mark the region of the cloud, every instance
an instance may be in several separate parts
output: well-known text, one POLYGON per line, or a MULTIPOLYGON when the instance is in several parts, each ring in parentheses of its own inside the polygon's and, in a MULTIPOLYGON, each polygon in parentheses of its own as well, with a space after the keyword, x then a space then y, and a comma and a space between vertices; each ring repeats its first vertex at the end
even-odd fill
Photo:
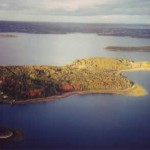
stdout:
POLYGON ((96 7, 94 6, 105 3, 104 1, 94 0, 85 0, 87 1, 83 0, 82 1, 80 0, 68 0, 61 2, 63 1, 59 1, 55 0, 57 1, 50 1, 52 2, 45 1, 45 8, 49 10, 56 10, 54 9, 58 10, 61 9, 59 10, 74 11, 79 9, 83 9, 87 8, 87 9, 92 7, 96 7))
POLYGON ((72 17, 76 18, 79 17, 81 18, 86 17, 84 18, 92 17, 101 16, 101 18, 106 18, 112 16, 119 16, 118 18, 125 16, 132 18, 139 16, 141 18, 149 18, 150 21, 150 1, 148 0, 0 0, 0 19, 2 18, 11 16, 13 13, 14 17, 16 15, 21 16, 21 15, 25 17, 26 16, 30 17, 35 15, 35 18, 37 15, 45 18, 52 17, 52 16, 61 18, 66 17, 72 17))
POLYGON ((66 15, 68 12, 68 15, 92 15, 99 14, 97 15, 112 14, 129 14, 130 12, 135 15, 137 14, 146 15, 150 13, 150 1, 148 0, 100 0, 24 0, 0 0, 0 9, 3 10, 10 11, 15 10, 13 11, 21 10, 27 13, 31 11, 36 13, 37 12, 44 13, 46 12, 53 15, 59 15, 66 15))
MULTIPOLYGON (((24 0, 26 1, 20 0, 0 0, 0 7, 3 9, 12 9, 10 10, 16 9, 20 9, 24 8, 28 9, 31 8, 44 10, 45 9, 50 9, 48 10, 55 9, 59 9, 72 10, 85 7, 91 6, 99 3, 98 0, 85 0, 87 1, 83 0, 82 1, 78 0, 24 0)), ((102 1, 101 3, 103 3, 102 1)))

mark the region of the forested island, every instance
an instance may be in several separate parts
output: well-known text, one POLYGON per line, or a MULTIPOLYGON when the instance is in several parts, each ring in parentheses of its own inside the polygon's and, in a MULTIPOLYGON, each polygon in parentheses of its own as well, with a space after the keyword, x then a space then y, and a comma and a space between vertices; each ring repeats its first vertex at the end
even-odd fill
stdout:
POLYGON ((109 46, 105 48, 106 50, 117 51, 132 51, 130 52, 134 51, 138 51, 141 52, 139 51, 144 52, 150 52, 150 46, 144 46, 134 47, 130 47, 116 46, 109 46))
POLYGON ((141 86, 131 81, 121 74, 122 71, 139 70, 150 70, 150 62, 135 62, 131 60, 122 59, 116 58, 87 58, 85 59, 77 60, 70 64, 63 66, 0 66, 0 98, 2 103, 10 103, 21 104, 37 102, 52 100, 75 94, 103 93, 114 94, 119 94, 137 96, 143 96, 147 93, 141 86))

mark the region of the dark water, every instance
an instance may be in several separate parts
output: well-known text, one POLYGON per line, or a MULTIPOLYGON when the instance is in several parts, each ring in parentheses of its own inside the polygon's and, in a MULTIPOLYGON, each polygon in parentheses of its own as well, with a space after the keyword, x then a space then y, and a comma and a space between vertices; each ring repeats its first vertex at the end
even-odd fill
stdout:
MULTIPOLYGON (((97 94, 92 95, 86 95, 82 96, 76 95, 50 102, 24 105, 0 105, 0 125, 13 128, 17 128, 23 131, 24 135, 23 141, 4 143, 0 143, 0 148, 12 150, 17 149, 19 150, 24 149, 70 149, 86 149, 90 150, 99 149, 150 149, 150 97, 149 95, 142 97, 134 97, 117 95, 97 94)), ((12 38, 8 38, 0 37, 0 65, 29 64, 31 65, 46 64, 60 65, 72 62, 75 58, 94 57, 119 57, 133 59, 143 61, 150 61, 150 53, 146 52, 140 52, 142 53, 134 52, 130 53, 124 52, 110 52, 103 49, 108 45, 131 46, 141 46, 148 45, 150 41, 148 38, 139 38, 108 36, 98 36, 95 34, 83 34, 79 33, 75 34, 39 34, 31 34, 21 33, 24 27, 24 32, 27 32, 26 28, 27 25, 20 24, 17 30, 11 23, 6 25, 4 29, 0 28, 1 32, 13 32, 18 37, 12 38)), ((123 74, 126 75, 132 80, 140 84, 150 93, 150 72, 132 72, 123 74)), ((138 29, 149 28, 149 26, 140 26, 132 26, 132 28, 138 29)), ((131 26, 126 25, 124 27, 131 29, 131 26)), ((0 27, 2 23, 4 27, 4 22, 0 21, 0 27)), ((33 28, 30 23, 31 30, 33 30, 33 28)), ((118 28, 118 26, 113 26, 113 28, 118 28)))
MULTIPOLYGON (((2 124, 23 130, 24 134, 24 140, 20 142, 10 143, 3 146, 9 149, 68 149, 78 148, 81 149, 104 149, 108 148, 113 149, 124 149, 134 148, 138 149, 150 148, 150 119, 150 101, 149 96, 141 97, 136 97, 113 95, 108 95, 98 94, 96 95, 86 95, 82 96, 76 95, 65 98, 51 102, 45 103, 34 104, 26 105, 0 105, 0 120, 2 124)), ((129 78, 141 84, 150 92, 150 83, 145 81, 149 79, 150 72, 140 72, 137 77, 137 73, 126 73, 129 78), (143 78, 145 80, 143 83, 143 78)))

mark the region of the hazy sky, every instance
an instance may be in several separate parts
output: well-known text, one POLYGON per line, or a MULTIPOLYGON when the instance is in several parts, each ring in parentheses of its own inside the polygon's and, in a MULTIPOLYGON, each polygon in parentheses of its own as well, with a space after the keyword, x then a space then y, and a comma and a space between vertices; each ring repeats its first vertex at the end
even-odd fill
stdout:
POLYGON ((95 22, 118 23, 139 23, 150 24, 150 0, 0 0, 0 20, 9 20, 32 21, 51 21, 72 22, 95 22))

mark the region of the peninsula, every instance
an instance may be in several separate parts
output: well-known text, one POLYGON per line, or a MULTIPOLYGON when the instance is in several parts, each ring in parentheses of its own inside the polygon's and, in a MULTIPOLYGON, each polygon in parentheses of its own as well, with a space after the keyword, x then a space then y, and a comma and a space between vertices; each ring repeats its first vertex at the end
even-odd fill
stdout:
POLYGON ((145 46, 133 47, 129 47, 115 46, 109 46, 105 48, 106 50, 115 51, 128 51, 133 52, 131 51, 145 52, 150 52, 150 46, 145 46))
POLYGON ((0 98, 2 103, 9 103, 22 104, 38 102, 48 101, 64 97, 75 94, 105 93, 112 94, 117 94, 137 96, 143 96, 147 94, 143 87, 131 81, 121 74, 122 71, 143 70, 150 70, 150 62, 135 62, 131 60, 122 59, 118 58, 87 58, 83 59, 77 60, 70 64, 63 66, 0 66, 0 98))

